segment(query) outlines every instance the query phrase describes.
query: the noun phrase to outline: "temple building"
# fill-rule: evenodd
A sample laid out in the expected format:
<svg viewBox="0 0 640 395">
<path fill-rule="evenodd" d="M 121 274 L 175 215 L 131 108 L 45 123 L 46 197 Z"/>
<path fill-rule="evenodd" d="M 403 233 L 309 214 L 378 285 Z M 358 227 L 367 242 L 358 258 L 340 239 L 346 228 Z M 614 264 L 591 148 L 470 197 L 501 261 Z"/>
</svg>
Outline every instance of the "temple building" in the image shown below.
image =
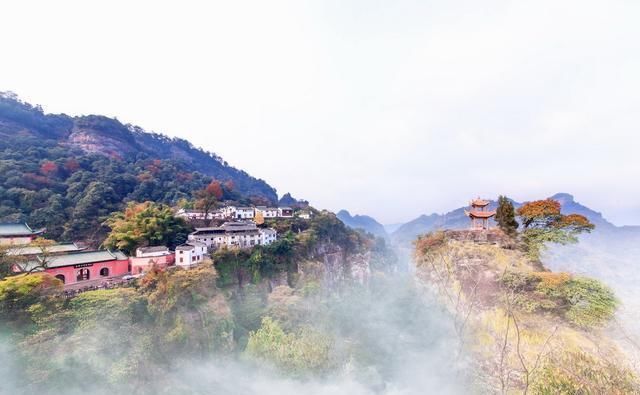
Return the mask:
<svg viewBox="0 0 640 395">
<path fill-rule="evenodd" d="M 470 210 L 465 210 L 465 214 L 470 218 L 471 222 L 471 230 L 489 230 L 489 220 L 496 215 L 496 211 L 488 210 L 487 207 L 490 203 L 490 201 L 481 199 L 478 197 L 477 199 L 473 199 L 470 203 Z"/>
<path fill-rule="evenodd" d="M 108 278 L 122 276 L 130 273 L 129 263 L 129 258 L 121 252 L 117 251 L 99 250 L 101 251 L 84 251 L 61 255 L 51 256 L 47 257 L 43 256 L 37 256 L 33 261 L 22 264 L 17 264 L 18 268 L 13 271 L 22 271 L 27 272 L 32 270 L 43 271 L 52 275 L 60 280 L 66 285 L 92 280 L 103 280 Z"/>
<path fill-rule="evenodd" d="M 25 245 L 30 243 L 46 231 L 46 229 L 41 229 L 35 230 L 31 228 L 26 224 L 22 223 L 0 223 L 0 245 Z"/>
</svg>

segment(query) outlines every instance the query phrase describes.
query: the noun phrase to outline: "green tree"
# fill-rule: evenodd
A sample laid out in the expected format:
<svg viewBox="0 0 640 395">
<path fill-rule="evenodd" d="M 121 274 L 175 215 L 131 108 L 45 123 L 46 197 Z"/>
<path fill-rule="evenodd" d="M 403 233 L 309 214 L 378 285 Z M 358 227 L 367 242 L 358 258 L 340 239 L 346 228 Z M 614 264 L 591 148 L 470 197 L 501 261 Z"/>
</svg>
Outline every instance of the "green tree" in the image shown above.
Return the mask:
<svg viewBox="0 0 640 395">
<path fill-rule="evenodd" d="M 7 246 L 0 246 L 0 280 L 12 274 L 13 274 L 12 269 L 12 256 L 8 254 L 8 250 Z"/>
<path fill-rule="evenodd" d="M 517 235 L 517 230 L 519 225 L 515 218 L 515 211 L 513 205 L 510 200 L 506 197 L 501 195 L 498 199 L 498 206 L 496 214 L 496 220 L 501 230 L 508 235 L 513 236 Z"/>
<path fill-rule="evenodd" d="M 169 247 L 174 247 L 186 240 L 189 230 L 183 219 L 175 217 L 170 207 L 152 202 L 137 203 L 131 202 L 124 211 L 114 213 L 104 222 L 111 230 L 103 244 L 106 248 L 118 249 L 131 254 L 139 246 L 152 246 L 165 245 Z"/>
</svg>

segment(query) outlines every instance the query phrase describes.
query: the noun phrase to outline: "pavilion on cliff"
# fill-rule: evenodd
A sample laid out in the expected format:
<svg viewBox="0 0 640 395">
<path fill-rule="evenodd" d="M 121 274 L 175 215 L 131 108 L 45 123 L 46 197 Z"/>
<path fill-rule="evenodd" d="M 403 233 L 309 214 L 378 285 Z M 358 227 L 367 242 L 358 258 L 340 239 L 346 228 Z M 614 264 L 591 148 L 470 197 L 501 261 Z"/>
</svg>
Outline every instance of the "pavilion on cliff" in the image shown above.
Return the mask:
<svg viewBox="0 0 640 395">
<path fill-rule="evenodd" d="M 495 216 L 496 212 L 492 210 L 488 210 L 487 207 L 490 203 L 489 201 L 478 198 L 474 199 L 470 202 L 470 210 L 465 210 L 465 214 L 470 218 L 471 222 L 471 230 L 489 230 L 489 219 Z"/>
</svg>

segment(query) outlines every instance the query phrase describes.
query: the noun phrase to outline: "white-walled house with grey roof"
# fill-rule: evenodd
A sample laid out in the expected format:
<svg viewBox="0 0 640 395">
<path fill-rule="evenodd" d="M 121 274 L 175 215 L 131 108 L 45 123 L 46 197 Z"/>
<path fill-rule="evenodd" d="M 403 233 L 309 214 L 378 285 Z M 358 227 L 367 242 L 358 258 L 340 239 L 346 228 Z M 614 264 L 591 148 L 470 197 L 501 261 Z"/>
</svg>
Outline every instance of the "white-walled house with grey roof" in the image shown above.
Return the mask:
<svg viewBox="0 0 640 395">
<path fill-rule="evenodd" d="M 175 249 L 175 265 L 178 266 L 187 267 L 201 263 L 204 259 L 207 252 L 207 247 L 205 244 L 195 240 L 189 240 L 188 242 L 178 246 Z"/>
<path fill-rule="evenodd" d="M 268 228 L 258 228 L 254 222 L 250 221 L 240 221 L 236 222 L 227 222 L 218 227 L 198 228 L 188 236 L 190 241 L 197 241 L 205 244 L 209 249 L 214 250 L 224 247 L 231 248 L 251 248 L 258 245 L 267 245 L 273 243 L 277 238 L 277 233 L 274 229 Z"/>
</svg>

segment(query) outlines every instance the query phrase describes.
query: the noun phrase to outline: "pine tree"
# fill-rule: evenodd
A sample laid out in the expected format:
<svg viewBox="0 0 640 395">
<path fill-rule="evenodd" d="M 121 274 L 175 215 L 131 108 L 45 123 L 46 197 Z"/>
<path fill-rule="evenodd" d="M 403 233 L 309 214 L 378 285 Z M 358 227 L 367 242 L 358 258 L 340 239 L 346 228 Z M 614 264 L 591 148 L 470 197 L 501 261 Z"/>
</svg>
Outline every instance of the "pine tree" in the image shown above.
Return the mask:
<svg viewBox="0 0 640 395">
<path fill-rule="evenodd" d="M 508 235 L 515 236 L 519 225 L 515 218 L 515 211 L 513 205 L 509 199 L 504 196 L 500 196 L 498 200 L 498 206 L 496 216 L 496 220 L 501 230 Z"/>
</svg>

